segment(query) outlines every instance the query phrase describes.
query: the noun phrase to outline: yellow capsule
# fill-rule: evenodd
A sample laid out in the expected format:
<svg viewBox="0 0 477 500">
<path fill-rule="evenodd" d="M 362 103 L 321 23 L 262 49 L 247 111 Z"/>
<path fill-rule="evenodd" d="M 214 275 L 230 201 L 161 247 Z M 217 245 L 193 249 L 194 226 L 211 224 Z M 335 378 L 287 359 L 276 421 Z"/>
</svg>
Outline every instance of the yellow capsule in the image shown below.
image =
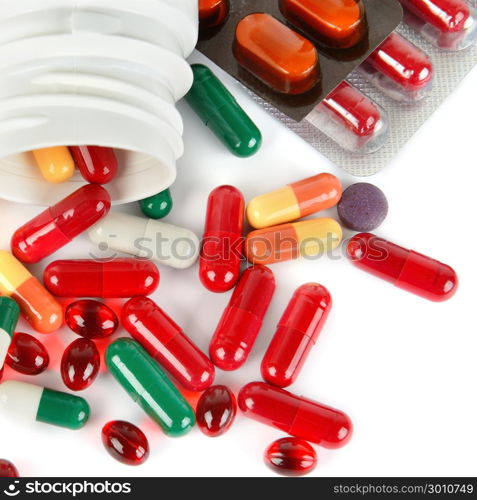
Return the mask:
<svg viewBox="0 0 477 500">
<path fill-rule="evenodd" d="M 342 194 L 342 187 L 340 182 L 334 175 L 327 173 L 323 173 L 304 179 L 269 193 L 261 195 L 251 200 L 247 207 L 247 218 L 250 225 L 257 229 L 278 225 L 295 220 L 334 206 L 339 202 Z"/>
<path fill-rule="evenodd" d="M 66 181 L 71 178 L 74 173 L 75 167 L 76 166 L 67 146 L 58 146 L 56 147 L 52 147 L 34 150 L 33 154 L 37 164 L 45 180 L 52 183 L 61 183 Z"/>
<path fill-rule="evenodd" d="M 333 219 L 327 218 L 319 218 L 252 231 L 246 238 L 245 246 L 247 259 L 254 264 L 271 264 L 301 257 L 310 258 L 316 258 L 324 253 L 334 250 L 341 243 L 343 235 L 341 225 Z"/>
</svg>

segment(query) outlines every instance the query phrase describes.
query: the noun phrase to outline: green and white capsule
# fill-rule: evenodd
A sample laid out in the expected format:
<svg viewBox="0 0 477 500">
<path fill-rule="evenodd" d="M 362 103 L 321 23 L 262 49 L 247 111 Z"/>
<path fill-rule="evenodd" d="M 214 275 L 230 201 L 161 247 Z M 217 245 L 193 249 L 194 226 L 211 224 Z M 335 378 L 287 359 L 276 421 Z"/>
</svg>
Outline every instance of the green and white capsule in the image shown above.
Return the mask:
<svg viewBox="0 0 477 500">
<path fill-rule="evenodd" d="M 0 299 L 0 370 L 2 369 L 18 321 L 20 313 L 19 305 L 11 298 L 2 296 Z"/>
<path fill-rule="evenodd" d="M 0 413 L 10 415 L 14 418 L 21 418 L 25 420 L 42 422 L 75 430 L 83 427 L 89 418 L 90 412 L 89 405 L 83 398 L 66 393 L 45 388 L 32 384 L 10 380 L 0 384 Z"/>
</svg>

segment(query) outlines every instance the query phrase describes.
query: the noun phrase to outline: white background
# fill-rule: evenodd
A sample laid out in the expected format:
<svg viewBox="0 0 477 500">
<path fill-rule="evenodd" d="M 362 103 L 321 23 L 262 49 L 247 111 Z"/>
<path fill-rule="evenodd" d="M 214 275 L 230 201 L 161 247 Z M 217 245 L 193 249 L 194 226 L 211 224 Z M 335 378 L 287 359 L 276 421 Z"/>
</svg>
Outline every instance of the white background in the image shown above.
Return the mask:
<svg viewBox="0 0 477 500">
<path fill-rule="evenodd" d="M 280 316 L 294 290 L 304 282 L 316 281 L 328 287 L 335 299 L 332 314 L 298 381 L 290 390 L 346 411 L 354 421 L 355 433 L 348 446 L 338 450 L 317 449 L 320 462 L 313 476 L 443 476 L 474 475 L 477 443 L 476 366 L 476 324 L 475 320 L 477 265 L 475 242 L 477 167 L 476 156 L 477 68 L 387 168 L 367 181 L 377 184 L 388 196 L 391 212 L 377 234 L 454 266 L 460 277 L 460 290 L 450 302 L 435 304 L 400 290 L 353 267 L 347 260 L 297 261 L 273 265 L 278 287 L 261 333 L 247 365 L 235 373 L 217 371 L 216 382 L 229 385 L 235 393 L 247 382 L 260 379 L 259 364 Z M 146 417 L 104 370 L 91 388 L 82 393 L 92 407 L 92 418 L 82 431 L 71 431 L 42 424 L 26 425 L 0 417 L 0 457 L 12 460 L 24 476 L 273 476 L 261 458 L 267 445 L 284 434 L 239 415 L 229 433 L 213 440 L 195 428 L 188 436 L 174 439 L 165 437 L 160 428 Z M 185 122 L 186 155 L 180 160 L 178 181 L 172 188 L 175 207 L 168 221 L 202 233 L 208 193 L 219 184 L 233 184 L 242 190 L 246 199 L 320 172 L 330 172 L 340 177 L 345 187 L 358 180 L 334 165 L 256 106 L 235 81 L 223 78 L 264 133 L 263 148 L 253 159 L 236 159 L 225 150 L 184 103 L 180 106 Z M 161 267 L 161 285 L 153 297 L 183 328 L 204 351 L 231 293 L 216 295 L 205 290 L 199 283 L 197 265 L 183 272 Z M 149 439 L 152 454 L 144 465 L 134 468 L 117 463 L 104 451 L 100 436 L 102 426 L 111 419 L 126 419 L 141 427 Z M 62 349 L 76 337 L 65 329 L 51 336 L 38 335 L 49 349 L 52 359 L 49 371 L 37 377 L 24 377 L 7 368 L 5 376 L 64 390 L 58 369 Z M 1 226 L 0 247 L 7 249 L 12 231 L 39 212 L 39 208 L 0 201 Z M 52 257 L 56 258 L 86 258 L 93 248 L 84 235 Z M 139 215 L 137 204 L 119 208 Z M 38 278 L 48 262 L 32 267 Z M 18 329 L 33 333 L 23 322 Z M 335 209 L 325 215 L 337 216 Z M 124 329 L 115 336 L 126 336 Z"/>
</svg>

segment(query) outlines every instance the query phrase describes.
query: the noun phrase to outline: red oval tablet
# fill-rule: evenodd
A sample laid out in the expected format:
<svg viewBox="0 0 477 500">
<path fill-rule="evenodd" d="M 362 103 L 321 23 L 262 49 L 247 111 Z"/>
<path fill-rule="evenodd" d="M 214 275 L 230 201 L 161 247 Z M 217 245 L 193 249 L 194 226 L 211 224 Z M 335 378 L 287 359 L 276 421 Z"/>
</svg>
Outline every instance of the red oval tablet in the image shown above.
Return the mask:
<svg viewBox="0 0 477 500">
<path fill-rule="evenodd" d="M 129 422 L 116 420 L 108 423 L 102 428 L 102 440 L 106 449 L 111 456 L 122 463 L 135 466 L 144 463 L 149 454 L 149 446 L 148 441 L 144 433 L 137 427 Z"/>
<path fill-rule="evenodd" d="M 65 314 L 65 320 L 69 328 L 80 336 L 90 339 L 109 337 L 117 330 L 119 323 L 116 313 L 110 308 L 104 304 L 98 301 L 85 299 L 73 302 L 67 308 Z"/>
<path fill-rule="evenodd" d="M 196 413 L 197 424 L 202 432 L 208 436 L 215 437 L 222 435 L 229 429 L 235 419 L 237 406 L 234 394 L 226 386 L 218 385 L 209 388 L 202 394 L 198 402 Z"/>
<path fill-rule="evenodd" d="M 49 355 L 46 349 L 42 343 L 34 337 L 25 333 L 15 333 L 11 342 L 5 362 L 9 366 L 17 372 L 28 375 L 37 375 L 43 372 L 48 367 L 49 361 Z"/>
<path fill-rule="evenodd" d="M 100 364 L 100 358 L 98 350 L 93 341 L 84 338 L 80 338 L 71 343 L 66 349 L 63 354 L 61 362 L 61 374 L 63 381 L 68 388 L 74 391 L 80 391 L 89 387 L 94 381 L 98 375 Z"/>
</svg>

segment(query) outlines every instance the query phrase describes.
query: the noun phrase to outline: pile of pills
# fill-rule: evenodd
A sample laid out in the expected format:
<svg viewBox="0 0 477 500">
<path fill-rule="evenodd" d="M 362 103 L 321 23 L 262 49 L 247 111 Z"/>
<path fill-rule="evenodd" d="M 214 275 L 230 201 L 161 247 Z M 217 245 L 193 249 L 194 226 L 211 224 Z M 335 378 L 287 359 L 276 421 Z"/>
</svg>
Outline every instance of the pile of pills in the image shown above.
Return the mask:
<svg viewBox="0 0 477 500">
<path fill-rule="evenodd" d="M 97 380 L 102 360 L 95 342 L 109 338 L 121 328 L 130 335 L 110 342 L 105 353 L 106 369 L 137 405 L 169 436 L 185 436 L 196 424 L 207 437 L 221 436 L 232 426 L 239 407 L 242 415 L 278 429 L 289 435 L 271 444 L 264 453 L 265 462 L 280 475 L 305 475 L 317 465 L 317 454 L 310 443 L 332 449 L 345 445 L 351 439 L 353 426 L 349 417 L 342 411 L 287 390 L 297 379 L 332 309 L 332 298 L 325 285 L 306 282 L 295 291 L 282 315 L 261 363 L 262 382 L 247 383 L 236 396 L 227 386 L 215 385 L 216 369 L 235 372 L 245 364 L 259 334 L 277 285 L 271 265 L 302 257 L 316 257 L 341 245 L 343 233 L 339 220 L 314 216 L 323 210 L 335 207 L 343 225 L 356 231 L 375 230 L 387 216 L 388 204 L 383 192 L 369 183 L 357 183 L 344 190 L 338 178 L 326 172 L 258 196 L 246 203 L 243 195 L 235 186 L 218 186 L 209 195 L 202 241 L 191 231 L 158 220 L 169 213 L 173 203 L 169 191 L 139 202 L 147 218 L 111 212 L 108 190 L 98 184 L 87 184 L 20 227 L 11 238 L 11 252 L 0 250 L 0 361 L 21 374 L 35 376 L 48 368 L 49 354 L 43 343 L 31 334 L 15 331 L 20 313 L 38 333 L 54 333 L 65 323 L 79 338 L 65 348 L 61 361 L 60 372 L 65 388 L 75 393 L 91 386 Z M 456 292 L 457 276 L 451 267 L 366 232 L 360 232 L 347 242 L 347 255 L 355 265 L 410 292 L 435 301 L 447 300 Z M 158 288 L 161 276 L 155 262 L 181 270 L 199 261 L 198 281 L 212 293 L 233 292 L 211 338 L 208 356 L 191 341 L 184 329 L 148 296 Z M 0 412 L 77 430 L 89 422 L 90 408 L 86 400 L 74 394 L 7 379 L 0 384 Z M 105 423 L 101 441 L 111 456 L 126 464 L 139 465 L 149 457 L 149 443 L 143 431 L 127 421 L 117 420 Z M 117 251 L 133 255 L 105 260 L 57 260 L 46 266 L 41 283 L 26 267 L 39 262 L 87 231 L 93 244 L 107 243 Z M 159 248 L 136 246 L 139 237 L 156 242 L 158 236 L 168 237 Z M 202 393 L 194 410 L 178 388 Z M 125 299 L 119 315 L 99 299 Z M 0 475 L 17 476 L 16 468 L 6 460 L 0 462 Z M 58 166 L 58 154 L 43 157 L 43 161 Z M 56 297 L 71 299 L 63 311 Z M 243 255 L 252 265 L 242 271 Z M 253 229 L 244 236 L 246 221 Z"/>
</svg>

